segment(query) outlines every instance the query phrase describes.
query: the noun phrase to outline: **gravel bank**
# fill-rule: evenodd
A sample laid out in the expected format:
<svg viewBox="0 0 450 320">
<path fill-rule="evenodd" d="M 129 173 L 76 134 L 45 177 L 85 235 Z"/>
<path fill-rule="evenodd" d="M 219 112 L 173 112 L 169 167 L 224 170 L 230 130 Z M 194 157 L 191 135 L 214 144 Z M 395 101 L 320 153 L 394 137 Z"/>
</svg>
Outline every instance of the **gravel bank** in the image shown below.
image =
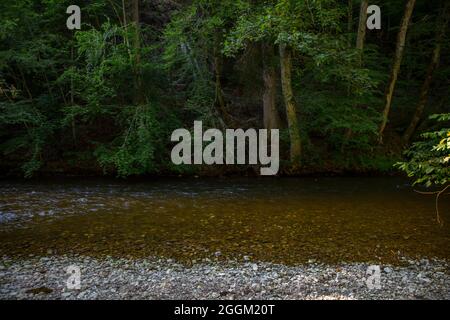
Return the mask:
<svg viewBox="0 0 450 320">
<path fill-rule="evenodd" d="M 52 256 L 40 258 L 30 258 L 26 260 L 13 260 L 7 257 L 3 257 L 0 264 L 0 299 L 450 299 L 450 274 L 448 264 L 444 261 L 433 260 L 407 261 L 405 267 L 397 267 L 386 265 L 380 266 L 381 274 L 381 289 L 369 289 L 366 282 L 368 264 L 356 264 L 324 265 L 313 262 L 300 266 L 289 266 L 249 261 L 245 263 L 230 262 L 226 263 L 202 262 L 190 267 L 183 266 L 171 260 L 160 259 L 132 260 L 107 258 L 99 260 L 93 258 L 77 256 Z M 69 265 L 79 266 L 81 273 L 81 289 L 68 289 L 66 283 L 69 276 L 66 272 Z"/>
</svg>

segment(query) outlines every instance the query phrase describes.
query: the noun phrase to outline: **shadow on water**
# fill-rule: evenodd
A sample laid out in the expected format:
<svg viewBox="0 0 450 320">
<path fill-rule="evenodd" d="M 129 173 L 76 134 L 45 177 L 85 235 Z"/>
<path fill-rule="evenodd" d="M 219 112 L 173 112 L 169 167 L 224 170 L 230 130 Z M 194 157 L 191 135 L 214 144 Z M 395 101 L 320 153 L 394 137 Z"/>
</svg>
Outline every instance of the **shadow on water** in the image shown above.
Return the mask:
<svg viewBox="0 0 450 320">
<path fill-rule="evenodd" d="M 200 259 L 224 259 L 250 257 L 255 260 L 288 263 L 303 263 L 312 259 L 325 262 L 353 261 L 398 263 L 399 256 L 449 259 L 450 255 L 450 197 L 442 198 L 441 210 L 448 223 L 442 228 L 436 223 L 433 197 L 415 194 L 405 179 L 383 177 L 379 178 L 344 178 L 174 179 L 132 183 L 100 180 L 76 180 L 37 182 L 4 182 L 0 184 L 0 256 L 44 255 L 73 253 L 94 256 L 106 256 L 135 257 L 160 256 L 173 258 L 189 264 Z"/>
</svg>

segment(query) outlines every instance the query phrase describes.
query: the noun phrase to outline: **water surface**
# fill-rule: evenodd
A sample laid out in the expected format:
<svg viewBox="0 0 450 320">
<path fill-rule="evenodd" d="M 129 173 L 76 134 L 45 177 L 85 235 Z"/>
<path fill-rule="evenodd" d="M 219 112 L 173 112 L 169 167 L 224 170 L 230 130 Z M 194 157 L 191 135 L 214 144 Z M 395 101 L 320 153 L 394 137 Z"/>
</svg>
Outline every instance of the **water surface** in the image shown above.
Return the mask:
<svg viewBox="0 0 450 320">
<path fill-rule="evenodd" d="M 448 222 L 443 228 L 435 220 L 434 197 L 416 194 L 405 179 L 386 177 L 376 178 L 254 178 L 158 179 L 141 182 L 94 179 L 72 179 L 24 182 L 14 181 L 0 181 L 0 255 L 14 256 L 60 254 L 72 253 L 99 256 L 137 257 L 160 256 L 191 263 L 203 259 L 249 259 L 287 263 L 303 263 L 312 259 L 325 262 L 354 261 L 381 261 L 397 263 L 400 256 L 449 259 L 450 255 L 450 197 L 442 198 L 441 213 Z"/>
</svg>

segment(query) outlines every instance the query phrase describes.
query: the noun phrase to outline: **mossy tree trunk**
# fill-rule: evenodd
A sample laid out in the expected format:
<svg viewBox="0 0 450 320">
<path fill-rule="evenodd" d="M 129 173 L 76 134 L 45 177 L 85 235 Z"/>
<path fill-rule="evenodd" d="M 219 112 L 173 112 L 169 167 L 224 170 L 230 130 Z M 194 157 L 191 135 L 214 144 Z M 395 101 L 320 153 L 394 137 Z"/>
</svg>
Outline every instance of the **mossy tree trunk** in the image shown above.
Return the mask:
<svg viewBox="0 0 450 320">
<path fill-rule="evenodd" d="M 280 52 L 281 78 L 282 88 L 285 105 L 290 137 L 290 157 L 293 167 L 297 167 L 301 158 L 302 148 L 296 109 L 296 105 L 292 88 L 292 52 L 290 48 L 284 44 L 280 44 L 279 48 Z"/>
<path fill-rule="evenodd" d="M 430 63 L 428 67 L 424 82 L 421 88 L 419 101 L 417 105 L 413 116 L 410 123 L 403 136 L 403 142 L 406 146 L 408 144 L 416 129 L 420 121 L 427 102 L 430 88 L 433 78 L 435 72 L 439 65 L 442 45 L 442 41 L 445 35 L 450 14 L 449 11 L 450 6 L 448 1 L 437 25 L 435 45 Z"/>
<path fill-rule="evenodd" d="M 356 44 L 356 48 L 359 52 L 359 64 L 362 65 L 362 57 L 364 46 L 366 34 L 367 26 L 366 27 L 367 20 L 367 16 L 368 0 L 363 0 L 360 7 L 359 22 L 358 27 Z"/>
<path fill-rule="evenodd" d="M 264 82 L 263 105 L 263 111 L 264 127 L 267 129 L 278 129 L 280 126 L 280 119 L 278 111 L 276 105 L 276 73 L 274 65 L 274 46 L 266 44 L 262 44 L 263 62 L 263 78 Z"/>
<path fill-rule="evenodd" d="M 382 122 L 379 129 L 379 142 L 382 143 L 383 139 L 384 132 L 388 121 L 389 113 L 391 108 L 393 95 L 401 65 L 404 51 L 407 32 L 410 21 L 414 8 L 415 4 L 415 0 L 407 0 L 407 1 L 400 27 L 397 39 L 396 48 L 395 54 L 390 77 L 387 88 L 385 96 L 385 103 L 382 115 Z"/>
</svg>

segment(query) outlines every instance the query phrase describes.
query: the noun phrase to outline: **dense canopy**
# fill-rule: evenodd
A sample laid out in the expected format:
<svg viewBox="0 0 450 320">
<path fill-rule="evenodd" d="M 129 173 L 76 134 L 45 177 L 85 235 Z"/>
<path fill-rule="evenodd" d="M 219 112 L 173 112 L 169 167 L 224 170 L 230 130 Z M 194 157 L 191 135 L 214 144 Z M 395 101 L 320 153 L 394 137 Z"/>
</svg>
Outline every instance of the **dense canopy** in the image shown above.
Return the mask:
<svg viewBox="0 0 450 320">
<path fill-rule="evenodd" d="M 212 173 L 200 167 L 176 166 L 170 162 L 171 132 L 177 128 L 192 128 L 194 120 L 202 120 L 205 126 L 219 128 L 280 128 L 281 144 L 281 174 L 321 172 L 356 172 L 393 170 L 393 164 L 402 159 L 404 150 L 424 132 L 433 131 L 435 135 L 430 150 L 448 135 L 448 117 L 440 116 L 429 119 L 429 115 L 450 113 L 450 64 L 448 28 L 449 6 L 447 1 L 403 0 L 376 1 L 300 0 L 129 0 L 75 1 L 82 11 L 81 30 L 68 30 L 66 9 L 74 1 L 48 0 L 19 0 L 0 2 L 0 164 L 2 171 L 30 176 L 38 172 L 95 173 L 103 172 L 121 177 L 148 174 Z M 367 5 L 378 5 L 381 9 L 381 29 L 365 29 Z M 432 179 L 435 184 L 448 181 L 448 150 L 441 146 L 433 151 L 444 153 L 440 164 L 444 177 Z M 217 167 L 212 174 L 222 174 L 228 170 L 249 170 L 244 166 L 229 168 Z M 419 159 L 412 148 L 407 158 Z M 403 169 L 429 172 L 403 165 Z"/>
</svg>

